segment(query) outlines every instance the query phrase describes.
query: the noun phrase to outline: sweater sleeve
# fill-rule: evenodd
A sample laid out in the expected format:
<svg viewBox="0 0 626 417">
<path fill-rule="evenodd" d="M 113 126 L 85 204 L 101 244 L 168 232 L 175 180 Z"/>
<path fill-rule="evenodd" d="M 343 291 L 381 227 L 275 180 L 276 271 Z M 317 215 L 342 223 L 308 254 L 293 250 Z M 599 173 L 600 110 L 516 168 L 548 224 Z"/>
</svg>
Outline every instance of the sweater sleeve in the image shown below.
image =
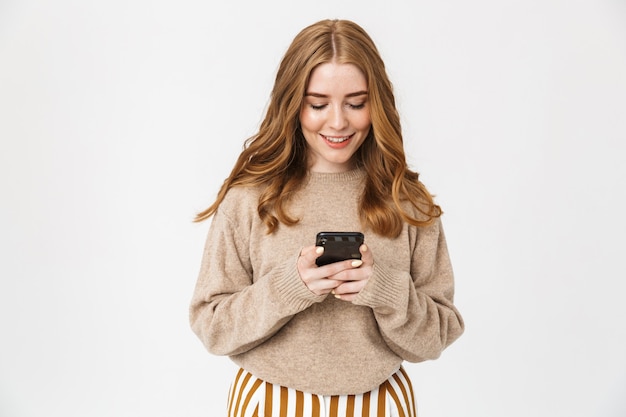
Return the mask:
<svg viewBox="0 0 626 417">
<path fill-rule="evenodd" d="M 236 355 L 247 351 L 261 344 L 281 329 L 295 314 L 324 299 L 308 290 L 300 278 L 296 268 L 297 251 L 293 257 L 280 263 L 264 276 L 255 276 L 250 254 L 250 233 L 246 231 L 245 221 L 240 220 L 236 212 L 230 217 L 228 207 L 221 207 L 213 217 L 206 242 L 199 274 L 190 305 L 190 325 L 210 353 L 218 355 Z"/>
<path fill-rule="evenodd" d="M 410 362 L 418 362 L 439 357 L 443 350 L 458 338 L 464 332 L 464 322 L 453 303 L 454 293 L 454 279 L 445 238 L 440 220 L 436 220 L 432 225 L 415 229 L 415 244 L 413 248 L 410 271 L 398 270 L 392 265 L 383 265 L 375 262 L 373 275 L 366 286 L 353 302 L 372 308 L 381 333 L 389 348 L 402 358 Z"/>
</svg>

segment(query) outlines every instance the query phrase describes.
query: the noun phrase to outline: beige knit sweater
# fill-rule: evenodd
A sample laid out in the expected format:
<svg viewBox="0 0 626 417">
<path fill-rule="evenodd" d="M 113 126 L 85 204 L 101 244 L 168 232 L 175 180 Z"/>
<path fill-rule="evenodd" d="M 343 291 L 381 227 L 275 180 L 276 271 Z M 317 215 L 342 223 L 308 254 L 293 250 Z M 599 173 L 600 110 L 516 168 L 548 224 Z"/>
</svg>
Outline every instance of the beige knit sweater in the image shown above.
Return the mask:
<svg viewBox="0 0 626 417">
<path fill-rule="evenodd" d="M 217 355 L 228 355 L 237 364 L 263 380 L 304 391 L 325 395 L 362 393 L 375 388 L 397 370 L 403 361 L 417 362 L 435 358 L 463 333 L 463 321 L 453 304 L 454 282 L 444 235 L 439 221 L 428 227 L 418 228 L 405 225 L 401 234 L 392 240 L 362 229 L 358 216 L 358 203 L 366 174 L 362 169 L 341 173 L 310 173 L 308 182 L 290 204 L 290 213 L 301 219 L 297 225 L 288 227 L 281 224 L 277 232 L 269 236 L 257 213 L 258 189 L 237 187 L 230 190 L 212 220 L 190 309 L 191 327 L 210 352 Z M 352 304 L 329 296 L 316 296 L 304 285 L 295 267 L 301 247 L 313 244 L 318 231 L 362 231 L 374 257 L 374 274 Z"/>
</svg>

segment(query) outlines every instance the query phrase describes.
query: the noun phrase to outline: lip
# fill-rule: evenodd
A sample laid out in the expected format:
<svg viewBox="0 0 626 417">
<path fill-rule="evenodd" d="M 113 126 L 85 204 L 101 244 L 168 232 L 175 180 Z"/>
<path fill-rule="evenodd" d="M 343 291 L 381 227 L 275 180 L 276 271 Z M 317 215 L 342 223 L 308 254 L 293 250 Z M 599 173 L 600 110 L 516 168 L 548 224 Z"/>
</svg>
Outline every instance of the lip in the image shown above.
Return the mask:
<svg viewBox="0 0 626 417">
<path fill-rule="evenodd" d="M 330 147 L 336 149 L 340 149 L 346 147 L 351 141 L 355 134 L 353 133 L 349 135 L 325 135 L 320 133 L 320 135 L 326 144 Z M 334 142 L 329 139 L 341 139 L 345 137 L 345 140 L 338 142 Z"/>
</svg>

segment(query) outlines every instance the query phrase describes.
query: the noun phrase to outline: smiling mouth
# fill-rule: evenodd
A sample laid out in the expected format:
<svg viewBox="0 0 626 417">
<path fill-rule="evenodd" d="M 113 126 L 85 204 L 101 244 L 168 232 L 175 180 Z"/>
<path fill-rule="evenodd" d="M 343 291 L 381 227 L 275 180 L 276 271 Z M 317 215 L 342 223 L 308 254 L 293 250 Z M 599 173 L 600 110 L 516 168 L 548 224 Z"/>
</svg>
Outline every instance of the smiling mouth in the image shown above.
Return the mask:
<svg viewBox="0 0 626 417">
<path fill-rule="evenodd" d="M 329 142 L 334 143 L 342 143 L 350 139 L 353 135 L 343 136 L 331 136 L 321 135 L 323 138 Z"/>
</svg>

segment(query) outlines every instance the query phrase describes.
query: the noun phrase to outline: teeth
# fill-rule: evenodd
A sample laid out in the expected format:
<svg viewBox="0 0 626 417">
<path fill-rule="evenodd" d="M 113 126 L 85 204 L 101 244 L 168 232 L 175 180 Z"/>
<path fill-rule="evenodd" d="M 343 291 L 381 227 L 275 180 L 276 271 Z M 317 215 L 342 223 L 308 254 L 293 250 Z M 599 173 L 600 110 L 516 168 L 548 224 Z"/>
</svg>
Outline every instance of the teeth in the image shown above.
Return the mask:
<svg viewBox="0 0 626 417">
<path fill-rule="evenodd" d="M 334 137 L 324 136 L 325 139 L 333 143 L 340 143 L 345 141 L 349 139 L 350 137 L 351 136 L 339 137 Z"/>
</svg>

